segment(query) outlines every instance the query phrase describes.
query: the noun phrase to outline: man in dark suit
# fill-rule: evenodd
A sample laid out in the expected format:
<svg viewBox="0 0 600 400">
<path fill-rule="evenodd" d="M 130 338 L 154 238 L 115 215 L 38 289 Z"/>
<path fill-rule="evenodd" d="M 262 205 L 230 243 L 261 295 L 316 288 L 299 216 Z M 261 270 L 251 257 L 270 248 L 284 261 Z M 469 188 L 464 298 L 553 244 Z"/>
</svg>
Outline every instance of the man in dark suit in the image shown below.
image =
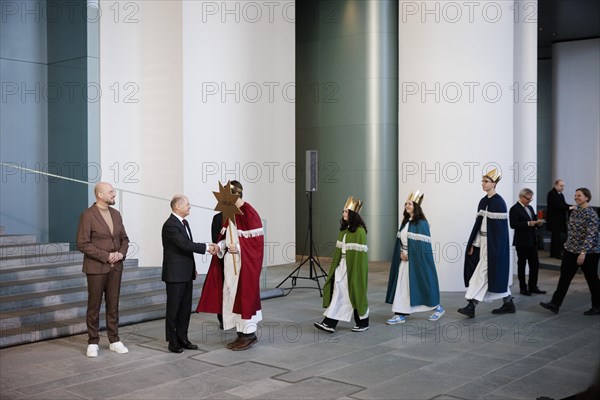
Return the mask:
<svg viewBox="0 0 600 400">
<path fill-rule="evenodd" d="M 526 188 L 520 191 L 517 203 L 510 208 L 509 217 L 510 227 L 514 230 L 513 245 L 515 246 L 517 255 L 518 275 L 520 290 L 521 295 L 531 296 L 532 293 L 541 294 L 545 294 L 546 291 L 541 290 L 537 287 L 539 264 L 536 233 L 538 227 L 542 225 L 543 221 L 538 219 L 536 213 L 530 204 L 533 197 L 533 190 Z M 529 266 L 529 281 L 527 285 L 525 277 L 525 267 L 528 262 Z"/>
<path fill-rule="evenodd" d="M 550 256 L 561 260 L 561 256 L 564 244 L 566 240 L 567 226 L 567 214 L 571 206 L 566 203 L 563 193 L 565 185 L 563 180 L 559 179 L 554 182 L 554 187 L 547 193 L 547 213 L 546 218 L 547 222 L 546 229 L 551 232 Z"/>
<path fill-rule="evenodd" d="M 166 283 L 167 299 L 166 322 L 166 339 L 169 343 L 169 351 L 176 353 L 182 353 L 184 349 L 197 350 L 198 346 L 190 342 L 188 338 L 188 330 L 192 305 L 193 281 L 197 275 L 194 257 L 194 253 L 204 254 L 207 250 L 213 255 L 219 250 L 217 245 L 210 243 L 194 243 L 189 223 L 184 219 L 189 215 L 191 207 L 186 196 L 176 194 L 170 202 L 172 213 L 162 227 L 163 261 L 162 280 Z"/>
<path fill-rule="evenodd" d="M 115 204 L 116 192 L 110 183 L 100 182 L 95 187 L 94 191 L 96 202 L 81 214 L 77 233 L 76 244 L 78 250 L 84 253 L 83 270 L 87 277 L 88 297 L 86 320 L 88 332 L 88 346 L 86 356 L 91 357 L 97 357 L 99 348 L 99 317 L 103 294 L 105 298 L 107 336 L 110 343 L 109 349 L 120 354 L 128 353 L 128 349 L 123 345 L 118 335 L 118 324 L 119 318 L 118 311 L 123 263 L 128 249 L 129 239 L 125 230 L 120 213 L 109 206 Z"/>
</svg>

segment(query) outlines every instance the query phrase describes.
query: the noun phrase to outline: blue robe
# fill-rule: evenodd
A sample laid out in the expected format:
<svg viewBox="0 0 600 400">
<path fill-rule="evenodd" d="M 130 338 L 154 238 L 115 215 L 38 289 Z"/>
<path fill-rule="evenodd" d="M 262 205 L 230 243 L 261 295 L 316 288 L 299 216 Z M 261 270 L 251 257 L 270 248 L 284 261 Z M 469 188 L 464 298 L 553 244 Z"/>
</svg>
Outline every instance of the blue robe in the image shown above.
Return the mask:
<svg viewBox="0 0 600 400">
<path fill-rule="evenodd" d="M 491 197 L 486 196 L 481 199 L 478 206 L 478 214 L 467 244 L 467 254 L 465 255 L 464 272 L 464 278 L 465 286 L 469 287 L 469 282 L 479 262 L 481 249 L 475 247 L 472 255 L 468 256 L 468 250 L 472 246 L 481 227 L 483 219 L 483 215 L 487 215 L 487 248 L 488 274 L 488 292 L 499 293 L 503 293 L 507 291 L 510 271 L 508 220 L 507 209 L 506 203 L 498 193 Z"/>
<path fill-rule="evenodd" d="M 417 223 L 409 222 L 408 231 L 409 286 L 410 288 L 410 302 L 412 307 L 422 305 L 433 307 L 440 304 L 439 286 L 437 274 L 433 256 L 429 226 L 427 220 L 422 220 Z M 392 259 L 386 297 L 386 303 L 393 304 L 395 295 L 399 272 L 401 247 L 402 244 L 398 234 L 404 229 L 406 222 L 399 229 Z"/>
</svg>

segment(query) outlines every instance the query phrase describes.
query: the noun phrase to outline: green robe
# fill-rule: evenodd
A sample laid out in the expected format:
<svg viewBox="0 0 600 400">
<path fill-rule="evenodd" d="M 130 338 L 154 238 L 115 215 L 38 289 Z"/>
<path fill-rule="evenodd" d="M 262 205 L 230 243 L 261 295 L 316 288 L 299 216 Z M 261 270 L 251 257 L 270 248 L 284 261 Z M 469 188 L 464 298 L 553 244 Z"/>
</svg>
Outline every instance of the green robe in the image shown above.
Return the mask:
<svg viewBox="0 0 600 400">
<path fill-rule="evenodd" d="M 347 229 L 339 232 L 333 259 L 323 291 L 323 307 L 328 307 L 331 301 L 335 279 L 334 280 L 335 272 L 340 263 L 342 252 L 342 246 L 346 247 L 346 259 L 348 286 L 350 298 L 353 308 L 357 310 L 359 315 L 366 315 L 368 308 L 367 292 L 368 278 L 368 258 L 367 254 L 368 248 L 366 244 L 366 232 L 363 227 L 358 227 L 356 232 L 352 233 Z M 346 234 L 345 244 L 341 241 Z"/>
</svg>

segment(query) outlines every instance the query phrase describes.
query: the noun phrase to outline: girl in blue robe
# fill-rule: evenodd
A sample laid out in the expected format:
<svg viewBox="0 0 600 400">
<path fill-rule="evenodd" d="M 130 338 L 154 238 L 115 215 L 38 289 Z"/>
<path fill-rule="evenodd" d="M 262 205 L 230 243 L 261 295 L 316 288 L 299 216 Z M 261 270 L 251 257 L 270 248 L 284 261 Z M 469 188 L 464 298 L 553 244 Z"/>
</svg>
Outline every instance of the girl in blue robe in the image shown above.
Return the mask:
<svg viewBox="0 0 600 400">
<path fill-rule="evenodd" d="M 386 303 L 392 304 L 392 311 L 396 314 L 385 322 L 389 325 L 404 323 L 407 315 L 417 312 L 434 311 L 427 319 L 434 321 L 439 320 L 445 311 L 440 304 L 439 286 L 437 274 L 433 256 L 429 226 L 421 207 L 423 195 L 418 192 L 410 195 L 405 204 L 404 218 L 398 232 L 390 270 L 386 299 Z"/>
</svg>

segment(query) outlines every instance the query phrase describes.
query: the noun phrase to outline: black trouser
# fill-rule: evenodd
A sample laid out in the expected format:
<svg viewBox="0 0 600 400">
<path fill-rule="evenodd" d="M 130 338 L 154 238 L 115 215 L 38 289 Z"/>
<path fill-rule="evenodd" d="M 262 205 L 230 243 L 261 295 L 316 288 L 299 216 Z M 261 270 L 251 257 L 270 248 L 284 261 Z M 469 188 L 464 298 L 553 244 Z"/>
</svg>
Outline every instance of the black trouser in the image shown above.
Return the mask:
<svg viewBox="0 0 600 400">
<path fill-rule="evenodd" d="M 192 303 L 193 280 L 174 283 L 166 282 L 167 297 L 165 326 L 166 328 L 166 340 L 174 344 L 181 344 L 188 341 L 188 332 Z"/>
<path fill-rule="evenodd" d="M 354 313 L 353 313 L 356 326 L 360 327 L 364 327 L 369 326 L 369 318 L 361 319 L 360 318 L 356 309 L 354 309 Z M 326 317 L 323 321 L 326 325 L 331 327 L 334 328 L 336 327 L 339 321 L 337 320 Z"/>
<path fill-rule="evenodd" d="M 519 286 L 521 291 L 526 290 L 534 290 L 537 288 L 539 265 L 539 261 L 537 247 L 535 246 L 516 246 L 518 273 Z M 527 284 L 525 273 L 526 264 L 529 264 L 529 283 Z"/>
<path fill-rule="evenodd" d="M 559 280 L 557 288 L 553 295 L 551 302 L 560 307 L 566 295 L 571 282 L 577 271 L 581 267 L 583 273 L 589 288 L 591 295 L 592 307 L 596 308 L 600 308 L 600 280 L 598 276 L 598 263 L 600 259 L 600 253 L 587 254 L 584 263 L 580 266 L 577 265 L 577 259 L 578 255 L 565 250 L 562 261 Z"/>
<path fill-rule="evenodd" d="M 550 257 L 560 257 L 563 250 L 564 244 L 566 240 L 566 233 L 559 231 L 552 231 L 551 234 L 550 253 Z"/>
</svg>

